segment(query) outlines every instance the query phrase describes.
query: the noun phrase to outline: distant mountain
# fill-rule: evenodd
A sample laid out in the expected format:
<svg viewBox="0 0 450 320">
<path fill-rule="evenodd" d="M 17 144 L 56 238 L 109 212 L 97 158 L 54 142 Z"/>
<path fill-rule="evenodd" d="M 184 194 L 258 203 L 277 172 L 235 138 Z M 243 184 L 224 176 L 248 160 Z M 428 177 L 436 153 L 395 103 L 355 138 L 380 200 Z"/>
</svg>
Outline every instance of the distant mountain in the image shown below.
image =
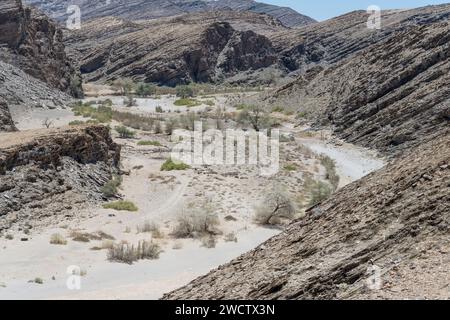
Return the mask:
<svg viewBox="0 0 450 320">
<path fill-rule="evenodd" d="M 317 22 L 308 16 L 303 15 L 288 7 L 281 7 L 258 2 L 251 0 L 222 0 L 218 1 L 200 0 L 99 0 L 96 1 L 88 0 L 25 0 L 26 3 L 38 7 L 52 17 L 60 21 L 64 21 L 67 16 L 67 9 L 69 5 L 78 5 L 82 13 L 82 19 L 88 19 L 98 17 L 111 16 L 123 18 L 130 20 L 146 19 L 150 19 L 173 16 L 181 14 L 203 12 L 217 10 L 250 11 L 250 12 L 267 14 L 279 20 L 284 26 L 291 27 L 298 27 Z"/>
</svg>

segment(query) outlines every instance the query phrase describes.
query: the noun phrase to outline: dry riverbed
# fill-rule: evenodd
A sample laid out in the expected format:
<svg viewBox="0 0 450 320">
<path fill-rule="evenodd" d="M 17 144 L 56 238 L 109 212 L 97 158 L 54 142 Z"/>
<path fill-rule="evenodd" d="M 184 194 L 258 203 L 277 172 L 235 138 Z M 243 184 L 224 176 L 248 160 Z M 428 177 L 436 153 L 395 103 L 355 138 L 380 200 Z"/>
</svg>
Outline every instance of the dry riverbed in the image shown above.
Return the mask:
<svg viewBox="0 0 450 320">
<path fill-rule="evenodd" d="M 305 195 L 304 182 L 307 177 L 318 180 L 325 179 L 325 169 L 320 165 L 319 154 L 325 154 L 334 160 L 340 179 L 340 187 L 381 167 L 383 163 L 375 154 L 348 144 L 332 144 L 320 139 L 318 134 L 304 135 L 304 129 L 287 124 L 280 127 L 284 134 L 294 136 L 292 140 L 281 143 L 280 156 L 280 170 L 276 175 L 269 177 L 260 176 L 256 167 L 244 166 L 223 167 L 219 166 L 197 166 L 181 171 L 160 171 L 161 166 L 169 156 L 169 150 L 172 144 L 166 135 L 139 131 L 135 139 L 121 139 L 113 132 L 115 141 L 122 144 L 122 170 L 130 174 L 124 175 L 120 191 L 122 198 L 133 202 L 138 208 L 137 212 L 121 211 L 88 205 L 71 219 L 58 221 L 41 230 L 34 231 L 24 243 L 18 236 L 13 239 L 0 238 L 0 299 L 155 299 L 251 249 L 280 232 L 283 228 L 266 228 L 254 223 L 255 208 L 274 185 L 282 185 L 297 204 L 300 217 L 309 198 Z M 214 247 L 208 249 L 200 239 L 177 239 L 171 235 L 179 216 L 192 205 L 201 201 L 211 203 L 219 219 Z M 141 240 L 150 240 L 158 243 L 162 250 L 158 260 L 140 260 L 132 265 L 107 261 L 107 249 L 100 249 L 107 241 L 137 243 Z M 43 119 L 52 119 L 55 125 L 64 125 L 75 119 L 81 119 L 68 110 L 41 110 L 14 115 L 20 129 L 41 128 Z M 130 109 L 133 112 L 154 114 L 156 106 L 162 106 L 164 110 L 174 112 L 174 97 L 164 96 L 157 99 L 141 99 L 137 106 Z M 69 290 L 66 283 L 70 276 L 66 270 L 71 266 L 77 266 L 81 271 L 81 290 Z M 74 232 L 91 234 L 101 231 L 112 239 L 91 240 L 84 242 L 74 241 L 71 236 Z M 157 235 L 147 232 L 137 232 L 147 222 L 157 224 L 159 231 Z M 52 234 L 60 234 L 68 242 L 64 245 L 49 244 Z M 162 146 L 141 146 L 136 143 L 141 140 L 158 141 Z M 215 104 L 226 107 L 226 96 L 214 96 Z M 118 110 L 125 109 L 120 104 L 122 97 L 111 97 Z M 179 109 L 182 114 L 186 109 Z"/>
</svg>

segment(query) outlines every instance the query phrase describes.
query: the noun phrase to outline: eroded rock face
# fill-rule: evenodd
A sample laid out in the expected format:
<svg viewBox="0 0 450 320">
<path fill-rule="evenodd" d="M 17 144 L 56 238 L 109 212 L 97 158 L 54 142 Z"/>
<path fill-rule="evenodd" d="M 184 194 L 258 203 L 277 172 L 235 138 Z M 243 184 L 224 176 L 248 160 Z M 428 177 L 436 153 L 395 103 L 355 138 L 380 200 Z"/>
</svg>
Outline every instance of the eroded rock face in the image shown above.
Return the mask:
<svg viewBox="0 0 450 320">
<path fill-rule="evenodd" d="M 280 25 L 267 17 L 248 13 L 238 13 L 228 12 L 225 21 L 219 21 L 224 18 L 221 12 L 212 13 L 135 23 L 114 18 L 101 18 L 84 24 L 81 30 L 68 34 L 67 42 L 72 56 L 80 61 L 80 68 L 86 81 L 107 81 L 122 77 L 132 78 L 136 81 L 153 82 L 171 86 L 191 82 L 205 82 L 222 81 L 240 72 L 256 70 L 272 66 L 277 60 L 277 56 L 270 40 L 265 36 L 252 31 L 239 29 L 245 24 L 262 25 L 262 30 L 285 29 Z"/>
<path fill-rule="evenodd" d="M 307 211 L 306 216 L 290 224 L 284 232 L 267 241 L 255 249 L 195 280 L 186 286 L 165 295 L 165 299 L 345 299 L 371 298 L 380 299 L 448 298 L 448 290 L 442 290 L 442 286 L 450 280 L 450 240 L 448 236 L 450 229 L 450 134 L 410 150 L 409 154 L 396 160 L 384 168 L 361 179 L 341 189 L 330 199 Z M 380 287 L 368 286 L 374 265 L 380 271 Z"/>
<path fill-rule="evenodd" d="M 53 87 L 77 97 L 82 95 L 80 76 L 66 56 L 65 49 L 62 39 L 62 32 L 48 17 L 32 9 L 22 6 L 21 0 L 3 0 L 0 4 L 0 60 L 13 65 L 19 68 L 37 79 L 39 79 Z"/>
<path fill-rule="evenodd" d="M 337 135 L 351 142 L 379 150 L 387 154 L 399 152 L 448 134 L 450 99 L 450 5 L 444 5 L 388 14 L 386 18 L 390 23 L 381 31 L 360 31 L 374 33 L 369 39 L 379 38 L 366 47 L 337 60 L 337 53 L 350 50 L 347 45 L 326 51 L 318 63 L 305 62 L 311 67 L 292 83 L 280 89 L 275 95 L 279 98 L 285 96 L 298 98 L 300 108 L 316 115 L 318 124 L 331 125 Z M 333 44 L 337 38 L 331 37 Z M 327 65 L 323 60 L 333 63 Z M 356 50 L 352 45 L 351 50 Z"/>
<path fill-rule="evenodd" d="M 111 140 L 108 128 L 101 126 L 53 129 L 49 130 L 36 130 L 13 133 L 0 134 L 0 231 L 9 228 L 14 224 L 23 225 L 31 223 L 35 224 L 47 217 L 57 218 L 60 213 L 70 214 L 70 209 L 78 207 L 85 207 L 86 203 L 98 201 L 102 199 L 100 187 L 110 179 L 113 173 L 117 171 L 120 159 L 120 147 Z"/>
<path fill-rule="evenodd" d="M 16 129 L 13 121 L 10 114 L 8 105 L 0 96 L 0 131 L 15 131 Z"/>
<path fill-rule="evenodd" d="M 184 13 L 191 13 L 206 12 L 216 10 L 230 10 L 238 12 L 249 12 L 267 14 L 277 19 L 287 27 L 297 27 L 317 22 L 315 20 L 307 16 L 301 14 L 290 8 L 277 6 L 258 2 L 251 0 L 227 0 L 213 1 L 191 0 L 150 0 L 112 0 L 109 4 L 102 0 L 79 0 L 75 1 L 61 0 L 25 0 L 26 2 L 43 10 L 48 14 L 61 21 L 66 21 L 67 17 L 66 11 L 69 5 L 74 4 L 79 5 L 84 19 L 90 19 L 100 17 L 110 16 L 123 18 L 129 20 L 153 19 L 178 15 Z"/>
</svg>

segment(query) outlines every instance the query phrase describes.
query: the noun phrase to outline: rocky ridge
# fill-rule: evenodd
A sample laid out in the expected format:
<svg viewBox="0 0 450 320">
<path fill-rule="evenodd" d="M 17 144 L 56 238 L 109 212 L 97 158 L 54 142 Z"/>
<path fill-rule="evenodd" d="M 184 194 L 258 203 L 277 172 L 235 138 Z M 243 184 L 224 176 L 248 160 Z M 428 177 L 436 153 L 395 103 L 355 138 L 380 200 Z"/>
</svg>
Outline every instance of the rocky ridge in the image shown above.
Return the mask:
<svg viewBox="0 0 450 320">
<path fill-rule="evenodd" d="M 285 29 L 278 22 L 267 16 L 256 15 L 251 13 L 213 12 L 147 21 L 137 23 L 109 17 L 96 19 L 83 25 L 81 30 L 69 34 L 66 41 L 72 57 L 80 62 L 80 68 L 86 81 L 106 81 L 121 77 L 131 78 L 137 81 L 153 82 L 165 85 L 173 85 L 191 82 L 219 82 L 242 73 L 263 69 L 271 66 L 276 63 L 277 57 L 270 40 L 263 34 L 254 32 L 252 28 L 256 29 L 260 27 L 262 33 Z M 91 43 L 95 38 L 96 44 Z"/>
<path fill-rule="evenodd" d="M 74 68 L 66 57 L 64 45 L 62 41 L 63 34 L 56 24 L 43 14 L 35 10 L 22 6 L 21 0 L 3 0 L 0 4 L 0 60 L 7 63 L 15 66 L 33 77 L 46 83 L 51 87 L 61 90 L 75 96 L 82 96 L 80 76 Z"/>
<path fill-rule="evenodd" d="M 333 62 L 328 66 L 320 63 L 311 67 L 296 80 L 278 90 L 275 94 L 276 99 L 293 97 L 301 103 L 300 112 L 314 114 L 320 125 L 331 125 L 338 136 L 350 142 L 377 149 L 387 154 L 391 154 L 448 134 L 450 107 L 450 37 L 450 5 L 417 9 L 410 11 L 393 13 L 395 22 L 379 32 L 373 31 L 380 39 L 366 48 L 336 62 L 329 50 L 327 61 Z"/>
<path fill-rule="evenodd" d="M 47 219 L 54 219 L 62 214 L 66 216 L 75 214 L 72 209 L 85 206 L 87 202 L 94 202 L 103 199 L 99 188 L 105 184 L 118 169 L 120 158 L 120 146 L 116 145 L 111 139 L 108 128 L 100 126 L 35 130 L 10 133 L 3 133 L 0 137 L 0 231 L 16 226 L 24 226 L 44 224 Z"/>
<path fill-rule="evenodd" d="M 66 11 L 69 5 L 78 5 L 83 15 L 83 20 L 88 20 L 94 18 L 109 16 L 123 18 L 132 21 L 154 19 L 178 15 L 188 13 L 196 13 L 220 10 L 229 10 L 237 12 L 249 12 L 265 14 L 269 15 L 277 19 L 287 27 L 297 27 L 317 22 L 315 20 L 307 16 L 301 14 L 290 8 L 277 6 L 258 2 L 251 0 L 226 0 L 216 1 L 182 0 L 169 1 L 167 0 L 154 0 L 150 1 L 146 0 L 113 0 L 108 3 L 105 1 L 79 0 L 75 1 L 61 0 L 25 0 L 29 4 L 35 6 L 41 9 L 49 15 L 60 21 L 66 21 L 68 16 Z"/>
</svg>

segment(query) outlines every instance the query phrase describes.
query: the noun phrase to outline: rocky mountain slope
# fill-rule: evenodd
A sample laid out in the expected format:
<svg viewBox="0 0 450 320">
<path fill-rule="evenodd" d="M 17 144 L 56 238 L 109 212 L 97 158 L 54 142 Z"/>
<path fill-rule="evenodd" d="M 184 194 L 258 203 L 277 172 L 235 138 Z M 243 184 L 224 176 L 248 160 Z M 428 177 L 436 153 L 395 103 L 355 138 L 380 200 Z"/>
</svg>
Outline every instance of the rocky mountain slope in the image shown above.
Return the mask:
<svg viewBox="0 0 450 320">
<path fill-rule="evenodd" d="M 34 77 L 43 81 L 52 87 L 69 93 L 76 96 L 81 94 L 80 79 L 78 74 L 66 57 L 64 46 L 62 39 L 63 34 L 57 26 L 44 15 L 36 11 L 22 6 L 21 1 L 11 0 L 3 0 L 0 4 L 0 60 L 13 65 L 19 68 Z"/>
<path fill-rule="evenodd" d="M 100 17 L 110 16 L 122 18 L 133 21 L 141 19 L 144 20 L 178 15 L 188 13 L 195 13 L 219 10 L 230 10 L 239 12 L 246 11 L 256 13 L 268 14 L 281 22 L 284 26 L 291 27 L 298 27 L 316 22 L 315 20 L 307 16 L 301 14 L 290 8 L 277 6 L 258 2 L 251 0 L 223 0 L 219 1 L 185 0 L 135 0 L 131 1 L 123 0 L 113 0 L 108 2 L 105 0 L 91 1 L 93 0 L 78 0 L 74 1 L 62 0 L 25 0 L 29 4 L 38 7 L 51 16 L 61 21 L 67 21 L 67 9 L 69 5 L 78 5 L 83 13 L 83 20 Z"/>
<path fill-rule="evenodd" d="M 112 174 L 117 171 L 120 158 L 120 147 L 111 140 L 108 129 L 103 126 L 93 126 L 89 127 L 67 128 L 45 130 L 36 130 L 0 134 L 0 232 L 14 225 L 20 226 L 37 225 L 49 217 L 53 219 L 59 215 L 74 214 L 69 210 L 85 205 L 87 201 L 98 201 L 102 198 L 100 187 L 110 179 Z"/>
<path fill-rule="evenodd" d="M 4 99 L 0 97 L 0 132 L 3 131 L 15 131 L 15 126 L 10 113 L 8 104 L 7 103 Z"/>
<path fill-rule="evenodd" d="M 375 148 L 387 153 L 403 150 L 443 135 L 448 127 L 450 116 L 450 5 L 444 5 L 399 12 L 392 12 L 386 16 L 386 24 L 381 31 L 374 31 L 365 48 L 361 48 L 361 42 L 356 47 L 351 41 L 338 46 L 335 36 L 331 37 L 333 50 L 324 50 L 317 63 L 303 62 L 307 69 L 298 79 L 275 92 L 275 98 L 295 97 L 300 106 L 299 111 L 316 115 L 320 124 L 332 125 L 336 134 L 348 141 L 368 147 Z"/>
<path fill-rule="evenodd" d="M 274 237 L 253 250 L 199 278 L 188 285 L 166 295 L 165 299 L 329 299 L 390 298 L 394 299 L 433 298 L 448 299 L 450 287 L 450 241 L 448 237 L 450 230 L 450 138 L 448 131 L 445 136 L 422 145 L 378 171 L 341 189 L 332 198 L 309 210 L 306 216 L 290 224 L 284 232 Z M 375 274 L 370 270 L 379 270 Z"/>
<path fill-rule="evenodd" d="M 276 64 L 277 58 L 275 51 L 270 41 L 264 34 L 286 29 L 279 22 L 267 16 L 244 12 L 239 13 L 229 11 L 223 12 L 201 13 L 147 21 L 136 23 L 109 17 L 96 19 L 83 24 L 81 30 L 69 33 L 66 42 L 72 57 L 80 62 L 80 68 L 86 81 L 106 81 L 121 77 L 132 78 L 136 81 L 154 82 L 165 85 L 175 85 L 180 83 L 221 81 L 248 72 L 252 72 L 266 68 Z M 247 79 L 250 77 L 243 74 L 242 78 Z M 252 31 L 258 29 L 259 33 Z"/>
</svg>

